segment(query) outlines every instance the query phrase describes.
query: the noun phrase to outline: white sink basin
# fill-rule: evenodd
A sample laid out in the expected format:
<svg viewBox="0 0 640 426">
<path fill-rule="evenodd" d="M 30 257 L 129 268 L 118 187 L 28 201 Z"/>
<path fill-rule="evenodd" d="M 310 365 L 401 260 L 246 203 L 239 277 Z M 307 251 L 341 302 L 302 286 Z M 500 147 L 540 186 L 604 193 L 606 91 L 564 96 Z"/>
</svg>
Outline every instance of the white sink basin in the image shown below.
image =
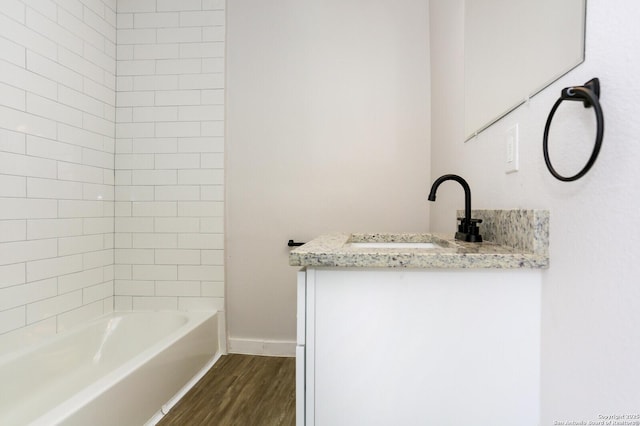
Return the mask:
<svg viewBox="0 0 640 426">
<path fill-rule="evenodd" d="M 354 248 L 381 248 L 404 249 L 428 249 L 441 248 L 437 244 L 430 242 L 352 242 L 347 244 Z"/>
</svg>

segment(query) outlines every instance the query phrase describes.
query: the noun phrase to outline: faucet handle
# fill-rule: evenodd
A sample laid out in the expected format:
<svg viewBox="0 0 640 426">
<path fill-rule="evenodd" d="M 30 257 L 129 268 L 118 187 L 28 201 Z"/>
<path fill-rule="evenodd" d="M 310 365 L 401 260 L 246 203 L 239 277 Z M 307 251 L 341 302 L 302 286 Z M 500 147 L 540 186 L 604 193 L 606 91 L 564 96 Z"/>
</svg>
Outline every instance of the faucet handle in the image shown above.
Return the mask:
<svg viewBox="0 0 640 426">
<path fill-rule="evenodd" d="M 464 217 L 457 217 L 460 222 L 458 226 L 458 231 L 456 234 L 456 239 L 460 239 L 469 242 L 482 242 L 482 237 L 479 232 L 478 224 L 484 221 L 480 219 L 471 218 L 468 224 Z"/>
<path fill-rule="evenodd" d="M 484 221 L 481 219 L 471 218 L 469 223 L 473 225 L 481 223 Z M 463 217 L 458 217 L 457 220 L 461 221 L 459 222 L 464 222 L 465 220 L 465 218 Z"/>
</svg>

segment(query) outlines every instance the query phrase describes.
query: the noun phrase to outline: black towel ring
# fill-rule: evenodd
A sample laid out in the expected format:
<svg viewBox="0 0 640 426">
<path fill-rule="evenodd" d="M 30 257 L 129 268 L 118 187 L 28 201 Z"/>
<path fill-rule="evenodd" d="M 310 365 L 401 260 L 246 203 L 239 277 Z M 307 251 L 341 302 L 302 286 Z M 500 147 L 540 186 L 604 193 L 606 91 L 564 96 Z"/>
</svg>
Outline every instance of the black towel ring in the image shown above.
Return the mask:
<svg viewBox="0 0 640 426">
<path fill-rule="evenodd" d="M 561 96 L 552 107 L 545 126 L 543 140 L 543 152 L 546 165 L 552 175 L 559 180 L 567 182 L 577 180 L 584 176 L 594 164 L 601 148 L 604 130 L 604 120 L 601 106 L 599 102 L 600 86 L 598 78 L 594 78 L 583 85 L 565 88 L 561 92 Z M 566 177 L 559 174 L 552 165 L 549 157 L 548 146 L 548 135 L 552 119 L 558 107 L 564 100 L 577 101 L 582 101 L 585 108 L 594 107 L 597 124 L 596 138 L 594 148 L 590 158 L 584 167 L 575 176 Z"/>
</svg>

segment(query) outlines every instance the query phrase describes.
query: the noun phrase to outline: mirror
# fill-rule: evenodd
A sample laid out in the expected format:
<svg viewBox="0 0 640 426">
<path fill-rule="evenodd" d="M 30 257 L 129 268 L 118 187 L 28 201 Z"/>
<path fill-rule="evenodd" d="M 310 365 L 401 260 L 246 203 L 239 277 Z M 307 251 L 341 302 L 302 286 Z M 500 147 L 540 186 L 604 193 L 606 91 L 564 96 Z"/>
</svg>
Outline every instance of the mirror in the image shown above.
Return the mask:
<svg viewBox="0 0 640 426">
<path fill-rule="evenodd" d="M 469 140 L 536 94 L 563 75 L 584 61 L 584 43 L 586 8 L 586 0 L 465 0 L 464 44 L 465 80 L 465 138 Z"/>
</svg>

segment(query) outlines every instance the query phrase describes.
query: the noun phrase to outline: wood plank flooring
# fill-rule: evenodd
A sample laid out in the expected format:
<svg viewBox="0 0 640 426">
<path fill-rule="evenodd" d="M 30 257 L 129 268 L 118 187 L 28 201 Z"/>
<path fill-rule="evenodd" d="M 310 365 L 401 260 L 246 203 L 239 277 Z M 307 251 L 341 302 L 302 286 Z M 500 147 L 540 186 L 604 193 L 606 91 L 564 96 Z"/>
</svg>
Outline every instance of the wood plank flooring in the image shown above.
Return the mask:
<svg viewBox="0 0 640 426">
<path fill-rule="evenodd" d="M 158 424 L 158 426 L 198 426 L 203 425 L 228 426 L 266 426 L 295 425 L 295 358 L 286 358 L 231 354 L 222 356 L 209 372 L 188 392 Z"/>
</svg>

